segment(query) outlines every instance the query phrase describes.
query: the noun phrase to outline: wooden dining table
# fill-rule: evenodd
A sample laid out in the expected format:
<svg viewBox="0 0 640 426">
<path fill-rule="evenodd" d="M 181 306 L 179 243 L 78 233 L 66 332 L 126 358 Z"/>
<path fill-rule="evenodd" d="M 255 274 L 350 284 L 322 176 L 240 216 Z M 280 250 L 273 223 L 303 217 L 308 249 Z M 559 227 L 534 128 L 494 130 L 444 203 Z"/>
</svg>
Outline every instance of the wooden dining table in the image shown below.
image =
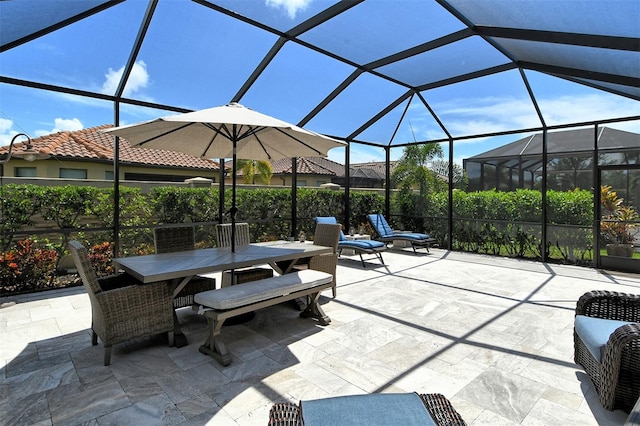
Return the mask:
<svg viewBox="0 0 640 426">
<path fill-rule="evenodd" d="M 126 272 L 143 283 L 149 283 L 161 281 L 171 281 L 173 289 L 173 298 L 177 295 L 192 278 L 196 275 L 268 264 L 278 273 L 283 274 L 290 272 L 294 265 L 301 260 L 323 254 L 332 253 L 333 248 L 307 243 L 291 241 L 273 241 L 271 242 L 253 243 L 236 247 L 233 253 L 230 248 L 209 248 L 167 253 L 115 258 L 113 262 L 115 268 Z M 176 326 L 176 346 L 180 347 L 186 345 L 186 339 L 180 329 L 176 316 L 174 315 Z"/>
</svg>

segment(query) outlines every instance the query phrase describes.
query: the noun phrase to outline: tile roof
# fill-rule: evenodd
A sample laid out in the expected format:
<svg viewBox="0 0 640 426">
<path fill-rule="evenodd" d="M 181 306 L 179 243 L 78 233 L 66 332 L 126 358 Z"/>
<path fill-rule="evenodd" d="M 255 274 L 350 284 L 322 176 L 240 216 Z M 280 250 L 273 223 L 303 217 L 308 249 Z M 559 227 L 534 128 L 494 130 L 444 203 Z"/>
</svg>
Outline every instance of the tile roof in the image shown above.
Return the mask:
<svg viewBox="0 0 640 426">
<path fill-rule="evenodd" d="M 104 125 L 75 131 L 64 131 L 47 135 L 32 139 L 33 149 L 49 154 L 53 157 L 71 159 L 92 160 L 113 160 L 114 155 L 113 148 L 113 136 L 101 132 L 101 130 L 113 127 L 112 125 Z M 219 170 L 219 163 L 213 160 L 197 158 L 180 152 L 131 147 L 126 139 L 120 138 L 120 162 L 135 165 L 146 165 L 208 170 Z M 14 150 L 20 149 L 26 145 L 26 141 L 15 142 Z M 8 152 L 8 146 L 0 147 L 0 155 Z"/>
<path fill-rule="evenodd" d="M 302 174 L 324 175 L 337 176 L 344 176 L 344 167 L 343 165 L 325 158 L 319 157 L 308 157 L 304 158 L 298 158 L 297 165 L 297 173 Z M 292 174 L 292 164 L 291 159 L 280 159 L 271 162 L 274 175 L 281 174 Z"/>
<path fill-rule="evenodd" d="M 370 169 L 383 176 L 385 176 L 386 164 L 383 160 L 379 162 L 353 163 L 350 166 L 352 171 L 359 169 Z M 397 160 L 395 161 L 390 161 L 390 172 L 393 172 L 398 162 Z"/>
</svg>

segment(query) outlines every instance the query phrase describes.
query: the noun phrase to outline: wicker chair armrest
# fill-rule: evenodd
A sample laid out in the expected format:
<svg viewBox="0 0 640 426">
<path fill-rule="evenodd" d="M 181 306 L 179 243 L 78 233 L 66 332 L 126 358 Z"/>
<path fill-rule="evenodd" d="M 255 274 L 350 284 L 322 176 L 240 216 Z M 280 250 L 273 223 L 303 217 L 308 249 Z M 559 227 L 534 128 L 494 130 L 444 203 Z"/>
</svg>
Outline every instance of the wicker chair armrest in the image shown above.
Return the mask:
<svg viewBox="0 0 640 426">
<path fill-rule="evenodd" d="M 419 396 L 435 423 L 441 426 L 447 425 L 448 426 L 465 426 L 466 423 L 458 412 L 456 411 L 447 398 L 440 394 L 419 394 Z"/>
<path fill-rule="evenodd" d="M 602 290 L 596 290 L 588 292 L 581 296 L 576 305 L 575 314 L 607 319 L 636 322 L 640 322 L 640 295 L 636 295 L 612 291 Z"/>
<path fill-rule="evenodd" d="M 132 312 L 153 310 L 161 310 L 157 307 L 166 305 L 166 311 L 171 312 L 172 300 L 172 294 L 166 281 L 140 285 L 134 285 L 123 287 L 101 292 L 95 295 L 96 299 L 104 311 L 105 315 L 113 316 L 124 315 L 130 315 Z"/>
<path fill-rule="evenodd" d="M 640 368 L 640 324 L 636 323 L 624 325 L 616 329 L 611 335 L 605 348 L 605 353 L 603 363 L 607 362 L 607 357 L 614 360 L 617 359 L 618 363 L 614 365 L 619 365 L 620 355 L 622 351 L 625 347 L 629 347 L 637 351 L 636 359 L 638 360 L 637 366 Z"/>
<path fill-rule="evenodd" d="M 638 392 L 640 373 L 640 324 L 633 323 L 621 326 L 612 333 L 606 345 L 600 371 L 600 384 L 601 399 L 612 402 L 612 406 L 616 406 L 614 400 L 627 399 L 623 405 L 632 406 L 634 401 L 638 398 Z M 621 385 L 621 378 L 627 384 Z"/>
<path fill-rule="evenodd" d="M 292 403 L 275 403 L 270 409 L 268 426 L 297 426 L 301 425 L 299 405 Z"/>
</svg>

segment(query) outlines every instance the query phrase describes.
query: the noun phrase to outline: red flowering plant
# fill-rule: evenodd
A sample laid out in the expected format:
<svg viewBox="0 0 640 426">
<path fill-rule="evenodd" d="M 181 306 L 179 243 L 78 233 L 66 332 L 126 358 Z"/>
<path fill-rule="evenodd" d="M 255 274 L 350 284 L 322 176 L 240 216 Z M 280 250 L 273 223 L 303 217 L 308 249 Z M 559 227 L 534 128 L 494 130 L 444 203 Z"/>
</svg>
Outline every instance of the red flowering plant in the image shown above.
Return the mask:
<svg viewBox="0 0 640 426">
<path fill-rule="evenodd" d="M 56 264 L 58 255 L 55 250 L 47 248 L 39 248 L 34 240 L 27 238 L 16 243 L 16 248 L 4 252 L 0 252 L 0 291 L 2 294 L 17 293 L 21 293 L 44 289 L 51 286 L 55 275 Z"/>
<path fill-rule="evenodd" d="M 115 269 L 113 266 L 113 244 L 110 242 L 104 242 L 91 246 L 88 253 L 89 259 L 96 273 L 96 275 L 100 277 L 115 274 Z"/>
</svg>

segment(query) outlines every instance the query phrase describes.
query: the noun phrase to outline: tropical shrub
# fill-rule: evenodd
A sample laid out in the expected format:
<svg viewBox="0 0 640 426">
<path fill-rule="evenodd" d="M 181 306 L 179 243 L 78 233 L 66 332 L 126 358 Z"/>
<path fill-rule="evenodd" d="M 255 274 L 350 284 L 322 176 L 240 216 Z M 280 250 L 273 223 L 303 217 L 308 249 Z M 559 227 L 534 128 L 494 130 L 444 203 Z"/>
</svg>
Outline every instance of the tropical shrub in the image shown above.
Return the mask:
<svg viewBox="0 0 640 426">
<path fill-rule="evenodd" d="M 66 244 L 69 238 L 80 239 L 89 249 L 91 258 L 98 275 L 113 274 L 113 190 L 88 187 L 40 187 L 32 185 L 7 185 L 3 188 L 2 201 L 7 220 L 2 225 L 3 248 L 0 252 L 0 276 L 3 288 L 36 289 L 49 285 L 57 273 L 55 265 L 66 253 Z M 452 198 L 453 220 L 453 234 L 449 240 L 447 219 L 449 208 L 448 192 L 431 192 L 421 197 L 413 191 L 396 191 L 392 197 L 390 223 L 395 227 L 430 233 L 442 248 L 538 259 L 542 257 L 542 196 L 539 191 L 522 189 L 512 192 L 483 191 L 470 193 L 454 189 Z M 196 226 L 197 247 L 215 246 L 214 225 L 218 222 L 219 192 L 217 188 L 189 188 L 159 185 L 144 195 L 139 188 L 120 187 L 120 255 L 148 254 L 153 252 L 152 228 L 157 224 L 191 222 Z M 580 263 L 592 259 L 593 196 L 590 191 L 551 191 L 547 192 L 547 245 L 553 258 L 567 262 Z M 258 241 L 285 239 L 291 235 L 291 189 L 285 188 L 249 189 L 237 188 L 238 221 L 250 222 L 252 239 Z M 340 222 L 345 223 L 344 193 L 340 191 L 306 188 L 297 188 L 297 227 L 308 235 L 313 235 L 315 216 L 335 216 Z M 367 214 L 384 211 L 384 196 L 371 191 L 351 191 L 350 196 L 351 219 L 350 226 L 370 232 L 366 218 Z M 37 230 L 46 243 L 18 242 L 17 235 L 29 235 L 30 230 Z M 228 213 L 231 206 L 231 189 L 224 193 L 225 209 L 224 221 L 230 221 Z M 29 263 L 36 258 L 40 264 Z"/>
<path fill-rule="evenodd" d="M 31 239 L 24 239 L 17 242 L 14 249 L 0 253 L 0 295 L 19 293 L 31 292 L 48 288 L 52 285 L 58 254 L 56 250 L 44 247 L 39 247 L 37 243 Z"/>
</svg>

